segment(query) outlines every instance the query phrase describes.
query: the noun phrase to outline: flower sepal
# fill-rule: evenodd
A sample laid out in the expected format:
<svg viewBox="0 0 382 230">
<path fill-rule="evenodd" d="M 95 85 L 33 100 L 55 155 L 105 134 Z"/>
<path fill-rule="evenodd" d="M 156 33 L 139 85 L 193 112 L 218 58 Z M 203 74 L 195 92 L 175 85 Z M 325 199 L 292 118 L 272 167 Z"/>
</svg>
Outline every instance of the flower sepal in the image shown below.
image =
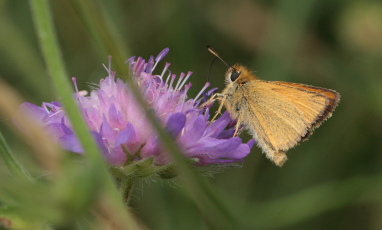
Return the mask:
<svg viewBox="0 0 382 230">
<path fill-rule="evenodd" d="M 174 168 L 174 163 L 163 165 L 157 165 L 154 163 L 154 159 L 155 158 L 151 157 L 146 159 L 140 160 L 136 160 L 127 164 L 123 166 L 111 166 L 110 171 L 113 175 L 116 178 L 133 177 L 138 179 L 141 178 L 145 178 L 156 175 L 163 179 L 170 179 L 175 178 L 178 174 Z M 189 158 L 190 164 L 198 163 L 198 158 Z"/>
<path fill-rule="evenodd" d="M 121 177 L 127 177 L 144 178 L 158 174 L 171 166 L 171 164 L 163 165 L 164 166 L 154 164 L 154 159 L 155 158 L 151 157 L 146 159 L 140 160 L 136 160 L 128 164 L 123 166 L 111 167 L 110 170 L 116 178 Z"/>
<path fill-rule="evenodd" d="M 157 172 L 158 176 L 159 176 L 163 179 L 172 179 L 178 176 L 178 174 L 174 168 L 174 163 L 172 163 L 168 165 L 167 166 L 162 168 L 163 169 Z M 199 159 L 197 158 L 187 158 L 187 162 L 188 160 L 190 164 L 193 165 L 197 164 L 199 161 Z"/>
<path fill-rule="evenodd" d="M 178 174 L 173 167 L 171 163 L 170 165 L 157 173 L 162 179 L 171 179 L 175 178 Z"/>
</svg>

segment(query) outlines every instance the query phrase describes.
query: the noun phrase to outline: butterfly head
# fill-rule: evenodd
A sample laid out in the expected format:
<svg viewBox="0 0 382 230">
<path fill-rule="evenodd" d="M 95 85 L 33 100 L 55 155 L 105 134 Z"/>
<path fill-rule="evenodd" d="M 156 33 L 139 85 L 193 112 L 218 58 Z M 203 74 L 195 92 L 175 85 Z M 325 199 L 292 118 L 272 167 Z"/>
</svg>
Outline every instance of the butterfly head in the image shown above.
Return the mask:
<svg viewBox="0 0 382 230">
<path fill-rule="evenodd" d="M 225 77 L 227 84 L 235 83 L 241 85 L 242 85 L 249 81 L 254 80 L 256 79 L 253 73 L 247 69 L 248 68 L 244 66 L 239 64 L 236 64 L 232 66 L 227 70 Z"/>
</svg>

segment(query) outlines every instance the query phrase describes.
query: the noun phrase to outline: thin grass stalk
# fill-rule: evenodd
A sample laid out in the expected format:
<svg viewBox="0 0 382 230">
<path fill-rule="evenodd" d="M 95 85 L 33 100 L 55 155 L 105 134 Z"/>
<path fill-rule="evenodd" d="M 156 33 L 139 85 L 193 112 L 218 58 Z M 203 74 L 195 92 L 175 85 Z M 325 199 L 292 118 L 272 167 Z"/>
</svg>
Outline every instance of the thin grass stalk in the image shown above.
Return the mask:
<svg viewBox="0 0 382 230">
<path fill-rule="evenodd" d="M 122 203 L 121 198 L 110 175 L 106 169 L 106 164 L 96 143 L 91 134 L 73 97 L 73 91 L 65 69 L 57 39 L 54 29 L 52 17 L 47 0 L 30 0 L 31 7 L 34 21 L 44 59 L 46 63 L 50 77 L 51 77 L 58 95 L 61 99 L 69 118 L 80 141 L 90 161 L 91 166 L 90 169 L 97 170 L 100 177 L 98 182 L 103 181 L 105 185 L 106 192 L 105 196 L 107 201 L 104 205 L 108 207 L 108 216 L 112 216 L 110 212 L 114 213 L 113 220 L 114 224 L 121 227 L 115 229 L 139 229 L 136 223 L 126 210 Z"/>
</svg>

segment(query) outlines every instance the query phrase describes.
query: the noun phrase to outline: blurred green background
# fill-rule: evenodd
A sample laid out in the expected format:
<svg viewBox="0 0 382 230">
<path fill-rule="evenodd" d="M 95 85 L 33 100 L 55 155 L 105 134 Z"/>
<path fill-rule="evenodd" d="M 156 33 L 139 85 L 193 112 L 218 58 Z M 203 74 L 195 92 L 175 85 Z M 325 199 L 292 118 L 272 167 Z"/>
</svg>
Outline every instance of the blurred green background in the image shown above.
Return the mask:
<svg viewBox="0 0 382 230">
<path fill-rule="evenodd" d="M 333 89 L 341 93 L 341 102 L 331 118 L 321 126 L 309 140 L 288 152 L 288 161 L 282 168 L 278 168 L 265 158 L 260 149 L 256 147 L 240 168 L 228 168 L 209 179 L 218 192 L 226 198 L 230 210 L 241 215 L 250 228 L 262 229 L 382 229 L 382 207 L 380 190 L 382 157 L 382 1 L 329 0 L 284 1 L 280 0 L 192 1 L 160 0 L 120 1 L 114 0 L 101 2 L 103 12 L 108 16 L 108 23 L 120 38 L 127 58 L 134 55 L 148 58 L 168 46 L 171 50 L 165 61 L 172 63 L 171 70 L 178 75 L 182 72 L 192 71 L 190 97 L 194 97 L 205 83 L 213 56 L 206 49 L 206 45 L 211 45 L 230 63 L 241 63 L 252 68 L 261 79 L 295 82 Z M 55 94 L 45 69 L 35 32 L 28 1 L 0 0 L 0 77 L 12 86 L 28 101 L 39 105 L 44 101 L 59 100 Z M 186 196 L 180 181 L 147 180 L 139 185 L 132 200 L 133 211 L 140 221 L 150 229 L 207 229 L 195 205 Z M 51 6 L 59 39 L 68 73 L 76 77 L 80 89 L 89 89 L 89 83 L 96 83 L 107 74 L 101 63 L 107 63 L 107 55 L 103 54 L 87 30 L 72 1 L 51 0 Z M 1 118 L 0 128 L 18 158 L 26 165 L 30 158 L 14 132 L 7 125 L 9 118 Z M 224 88 L 224 74 L 226 67 L 216 61 L 211 70 L 211 82 L 213 87 Z M 241 134 L 246 141 L 249 135 Z"/>
</svg>

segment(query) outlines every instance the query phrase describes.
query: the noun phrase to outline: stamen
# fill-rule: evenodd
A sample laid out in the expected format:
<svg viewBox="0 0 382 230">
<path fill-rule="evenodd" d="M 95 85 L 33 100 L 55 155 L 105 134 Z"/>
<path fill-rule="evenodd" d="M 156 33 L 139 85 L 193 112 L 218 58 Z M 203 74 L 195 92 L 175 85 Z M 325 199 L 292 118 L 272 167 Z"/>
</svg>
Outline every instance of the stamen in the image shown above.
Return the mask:
<svg viewBox="0 0 382 230">
<path fill-rule="evenodd" d="M 190 83 L 186 85 L 184 90 L 183 93 L 180 98 L 181 102 L 181 106 L 180 111 L 183 111 L 183 108 L 187 98 L 187 93 L 190 88 L 191 88 L 192 84 Z"/>
<path fill-rule="evenodd" d="M 139 76 L 143 70 L 145 66 L 145 62 L 144 59 L 141 59 L 141 61 L 139 63 L 137 62 L 136 70 L 135 72 L 136 76 Z"/>
<path fill-rule="evenodd" d="M 155 63 L 152 69 L 153 70 L 154 70 L 159 62 L 166 56 L 169 51 L 169 48 L 165 48 L 165 49 L 161 51 L 155 59 Z"/>
<path fill-rule="evenodd" d="M 156 62 L 158 62 L 162 60 L 168 53 L 170 49 L 169 48 L 165 48 L 165 49 L 161 51 L 155 59 Z"/>
<path fill-rule="evenodd" d="M 185 85 L 184 94 L 186 94 L 188 90 L 192 87 L 192 83 L 188 83 L 190 84 Z"/>
<path fill-rule="evenodd" d="M 44 102 L 42 104 L 42 108 L 44 108 L 47 113 L 51 113 L 49 112 L 53 111 L 54 105 L 50 103 Z"/>
<path fill-rule="evenodd" d="M 175 73 L 174 75 L 173 73 L 172 76 L 169 86 L 169 89 L 173 88 L 172 87 L 172 85 L 176 77 Z"/>
<path fill-rule="evenodd" d="M 150 73 L 150 75 L 153 71 L 154 62 L 154 58 L 155 57 L 151 56 L 148 61 L 146 67 L 145 71 L 146 73 Z"/>
<path fill-rule="evenodd" d="M 207 88 L 211 85 L 210 84 L 209 82 L 206 82 L 205 86 L 204 86 L 195 98 L 194 101 L 197 101 L 198 98 L 206 89 Z"/>
<path fill-rule="evenodd" d="M 78 89 L 77 82 L 75 77 L 72 77 L 72 81 L 74 85 L 76 93 L 77 99 L 81 102 L 82 102 L 81 99 L 81 97 L 79 96 L 81 96 Z"/>
<path fill-rule="evenodd" d="M 143 61 L 144 63 L 144 59 L 140 57 L 139 56 L 134 66 L 134 73 L 137 74 L 137 71 L 140 66 L 142 63 Z"/>
<path fill-rule="evenodd" d="M 136 56 L 133 56 L 129 58 L 125 61 L 125 64 L 132 63 L 130 64 L 134 64 Z"/>
<path fill-rule="evenodd" d="M 76 78 L 74 77 L 72 77 L 72 81 L 74 85 L 77 95 L 79 91 L 77 85 Z"/>
<path fill-rule="evenodd" d="M 166 64 L 160 76 L 161 76 L 162 80 L 164 77 L 164 75 L 168 68 L 171 64 L 166 62 Z M 155 66 L 154 67 L 155 69 Z"/>
<path fill-rule="evenodd" d="M 104 64 L 102 64 L 102 65 L 108 73 L 109 75 L 109 76 L 113 74 L 112 71 L 112 56 L 108 56 L 108 67 Z"/>
<path fill-rule="evenodd" d="M 180 83 L 184 77 L 186 75 L 183 73 L 181 73 L 177 83 L 174 90 L 176 91 L 177 90 L 179 85 L 180 85 Z"/>
<path fill-rule="evenodd" d="M 182 89 L 183 85 L 187 82 L 189 78 L 193 73 L 194 72 L 189 71 L 186 76 L 185 78 L 179 87 L 179 89 Z"/>
<path fill-rule="evenodd" d="M 169 75 L 167 76 L 165 84 L 168 85 L 168 82 L 170 78 L 171 75 L 172 77 L 172 74 L 170 70 L 169 71 Z"/>
<path fill-rule="evenodd" d="M 109 69 L 111 72 L 112 68 L 112 56 L 110 55 L 108 57 L 109 65 Z"/>
<path fill-rule="evenodd" d="M 195 112 L 199 113 L 201 111 L 199 109 L 193 108 L 191 109 L 190 109 L 184 112 L 186 114 L 193 112 Z"/>
<path fill-rule="evenodd" d="M 154 75 L 152 76 L 155 83 L 157 83 L 158 86 L 161 86 L 163 84 L 163 80 L 161 76 L 157 75 Z"/>
<path fill-rule="evenodd" d="M 210 96 L 214 94 L 218 89 L 219 88 L 214 88 L 210 90 L 206 93 L 206 96 Z"/>
<path fill-rule="evenodd" d="M 42 119 L 43 122 L 48 122 L 49 119 L 53 117 L 62 112 L 64 111 L 61 109 L 59 109 L 59 110 L 51 114 L 49 114 Z"/>
<path fill-rule="evenodd" d="M 203 101 L 206 102 L 207 102 L 212 95 L 218 90 L 218 88 L 214 88 L 208 91 L 208 92 L 203 94 Z"/>
</svg>

